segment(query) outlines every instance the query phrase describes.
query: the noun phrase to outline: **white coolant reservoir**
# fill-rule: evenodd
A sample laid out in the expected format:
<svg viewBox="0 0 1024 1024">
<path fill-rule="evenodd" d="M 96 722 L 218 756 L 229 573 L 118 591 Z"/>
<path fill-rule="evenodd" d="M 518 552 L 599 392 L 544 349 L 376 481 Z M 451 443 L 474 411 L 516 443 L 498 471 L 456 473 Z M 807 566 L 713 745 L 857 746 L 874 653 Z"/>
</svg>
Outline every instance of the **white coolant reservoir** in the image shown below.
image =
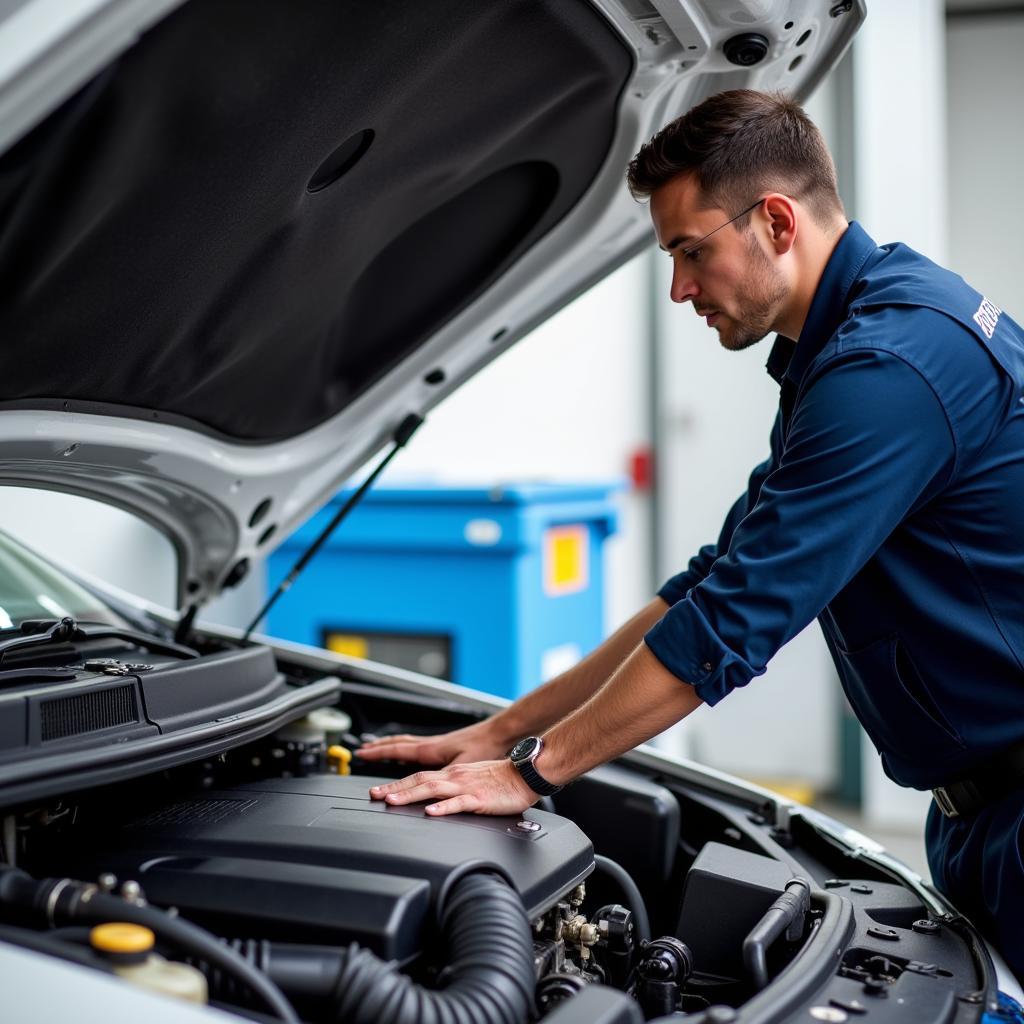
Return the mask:
<svg viewBox="0 0 1024 1024">
<path fill-rule="evenodd" d="M 108 960 L 115 974 L 131 984 L 190 1002 L 204 1004 L 208 1002 L 208 989 L 206 978 L 198 969 L 186 964 L 170 961 L 154 952 L 155 937 L 150 929 L 131 923 L 111 922 L 94 927 L 90 933 L 90 944 Z"/>
<path fill-rule="evenodd" d="M 274 734 L 278 740 L 309 744 L 322 743 L 330 745 L 340 742 L 342 735 L 351 729 L 352 721 L 349 715 L 335 708 L 322 708 L 312 711 L 307 715 L 284 726 Z"/>
</svg>

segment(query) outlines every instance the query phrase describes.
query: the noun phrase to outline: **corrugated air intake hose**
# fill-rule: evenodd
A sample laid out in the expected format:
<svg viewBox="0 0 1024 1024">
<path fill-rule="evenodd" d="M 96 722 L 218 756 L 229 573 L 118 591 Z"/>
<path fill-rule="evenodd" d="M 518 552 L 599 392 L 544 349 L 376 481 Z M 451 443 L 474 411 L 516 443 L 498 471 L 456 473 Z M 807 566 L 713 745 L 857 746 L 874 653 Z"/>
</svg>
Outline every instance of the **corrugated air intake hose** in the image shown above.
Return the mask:
<svg viewBox="0 0 1024 1024">
<path fill-rule="evenodd" d="M 372 953 L 356 946 L 350 947 L 341 966 L 334 991 L 335 1019 L 341 1024 L 525 1024 L 532 1009 L 535 984 L 531 929 L 519 897 L 504 880 L 490 873 L 467 874 L 453 884 L 440 913 L 446 966 L 440 977 L 441 989 L 426 989 Z"/>
</svg>

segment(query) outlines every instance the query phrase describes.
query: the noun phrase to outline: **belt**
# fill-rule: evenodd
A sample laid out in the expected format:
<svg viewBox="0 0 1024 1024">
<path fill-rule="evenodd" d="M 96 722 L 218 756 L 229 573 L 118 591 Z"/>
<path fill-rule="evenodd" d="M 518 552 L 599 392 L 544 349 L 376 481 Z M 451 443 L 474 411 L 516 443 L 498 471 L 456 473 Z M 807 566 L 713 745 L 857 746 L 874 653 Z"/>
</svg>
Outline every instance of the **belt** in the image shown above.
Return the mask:
<svg viewBox="0 0 1024 1024">
<path fill-rule="evenodd" d="M 1024 788 L 1024 741 L 1009 748 L 975 768 L 970 775 L 932 790 L 933 797 L 941 812 L 948 818 L 958 818 L 973 814 L 1014 790 Z"/>
</svg>

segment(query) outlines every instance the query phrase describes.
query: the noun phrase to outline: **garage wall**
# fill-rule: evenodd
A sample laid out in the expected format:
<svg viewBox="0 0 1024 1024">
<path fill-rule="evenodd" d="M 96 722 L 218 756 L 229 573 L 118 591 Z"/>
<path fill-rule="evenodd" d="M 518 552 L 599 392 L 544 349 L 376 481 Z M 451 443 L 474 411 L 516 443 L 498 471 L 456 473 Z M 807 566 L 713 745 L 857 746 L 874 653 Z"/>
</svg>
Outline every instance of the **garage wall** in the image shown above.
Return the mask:
<svg viewBox="0 0 1024 1024">
<path fill-rule="evenodd" d="M 1024 92 L 1024 6 L 1018 5 L 1017 12 L 979 15 L 968 12 L 948 19 L 946 40 L 948 111 L 949 245 L 948 264 L 1019 322 L 1024 322 L 1024 262 L 1020 251 L 1024 238 L 1024 198 L 1021 191 L 1021 173 L 1024 166 L 1024 141 L 1021 102 Z"/>
<path fill-rule="evenodd" d="M 631 453 L 648 442 L 647 374 L 649 337 L 646 260 L 643 256 L 627 264 L 502 355 L 434 410 L 407 450 L 396 461 L 388 480 L 427 478 L 459 482 L 625 480 Z M 626 490 L 619 496 L 620 531 L 606 543 L 606 630 L 612 630 L 652 597 L 645 496 Z"/>
</svg>

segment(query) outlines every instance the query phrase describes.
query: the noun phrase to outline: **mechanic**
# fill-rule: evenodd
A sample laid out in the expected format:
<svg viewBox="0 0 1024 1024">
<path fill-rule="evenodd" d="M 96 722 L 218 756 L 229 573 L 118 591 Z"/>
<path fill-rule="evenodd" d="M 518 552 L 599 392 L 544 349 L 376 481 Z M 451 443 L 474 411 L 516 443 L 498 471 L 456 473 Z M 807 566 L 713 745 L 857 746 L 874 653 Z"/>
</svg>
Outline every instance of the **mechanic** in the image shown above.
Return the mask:
<svg viewBox="0 0 1024 1024">
<path fill-rule="evenodd" d="M 713 705 L 760 674 L 777 651 L 817 615 L 849 701 L 896 783 L 935 792 L 926 830 L 932 879 L 1001 951 L 1014 971 L 1024 978 L 1024 869 L 1020 839 L 1024 800 L 1024 330 L 960 278 L 899 243 L 879 247 L 856 222 L 848 223 L 837 190 L 834 165 L 820 134 L 797 104 L 783 97 L 739 89 L 712 97 L 657 133 L 629 164 L 628 185 L 635 198 L 648 198 L 657 239 L 673 261 L 672 300 L 692 303 L 728 350 L 741 350 L 777 331 L 766 368 L 782 389 L 768 457 L 727 516 L 720 536 L 660 589 L 658 596 L 580 664 L 483 722 L 439 737 L 382 737 L 358 751 L 367 760 L 386 758 L 446 767 L 373 788 L 370 796 L 398 804 L 430 799 L 427 813 L 517 813 L 582 773 L 650 739 L 703 704 Z"/>
</svg>

